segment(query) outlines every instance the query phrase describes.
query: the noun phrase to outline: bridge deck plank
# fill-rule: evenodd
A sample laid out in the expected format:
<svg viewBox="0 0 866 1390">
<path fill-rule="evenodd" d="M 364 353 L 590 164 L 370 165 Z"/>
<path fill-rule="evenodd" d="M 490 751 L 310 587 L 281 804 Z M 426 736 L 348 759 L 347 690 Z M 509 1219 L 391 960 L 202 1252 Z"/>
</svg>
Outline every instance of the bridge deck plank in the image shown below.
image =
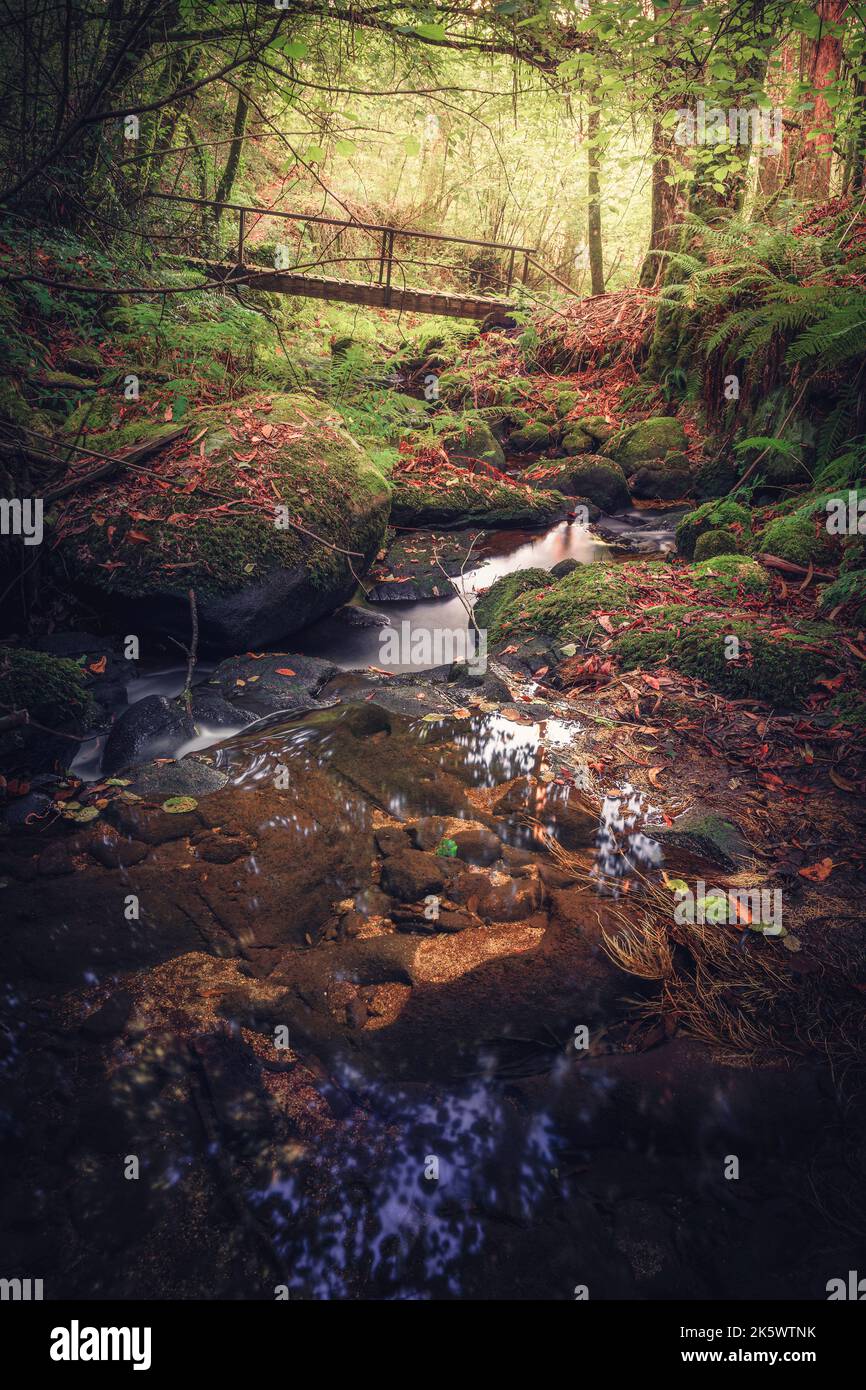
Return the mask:
<svg viewBox="0 0 866 1390">
<path fill-rule="evenodd" d="M 509 301 L 482 295 L 468 295 L 451 292 L 359 282 L 286 271 L 262 270 L 248 264 L 243 267 L 208 262 L 198 263 L 216 278 L 244 272 L 247 286 L 271 292 L 350 303 L 399 311 L 434 314 L 449 317 L 484 319 L 489 313 L 506 312 L 515 306 Z"/>
</svg>

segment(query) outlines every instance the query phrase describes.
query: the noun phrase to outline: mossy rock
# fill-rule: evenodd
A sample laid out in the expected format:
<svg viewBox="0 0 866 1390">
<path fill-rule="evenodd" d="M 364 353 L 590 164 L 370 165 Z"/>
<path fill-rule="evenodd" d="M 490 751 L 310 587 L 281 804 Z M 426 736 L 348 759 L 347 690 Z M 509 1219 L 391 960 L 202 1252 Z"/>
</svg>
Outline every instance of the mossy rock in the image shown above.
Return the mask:
<svg viewBox="0 0 866 1390">
<path fill-rule="evenodd" d="M 740 552 L 740 544 L 736 535 L 731 531 L 725 528 L 719 528 L 714 530 L 702 532 L 697 538 L 694 549 L 694 557 L 695 562 L 713 558 L 720 555 L 736 554 Z"/>
<path fill-rule="evenodd" d="M 494 392 L 496 402 L 504 404 L 518 404 L 530 397 L 534 389 L 534 383 L 525 377 L 515 377 L 503 382 L 495 383 Z"/>
<path fill-rule="evenodd" d="M 482 630 L 496 632 L 502 612 L 521 594 L 546 587 L 551 583 L 550 573 L 538 567 L 514 572 L 500 577 L 478 600 L 474 609 L 474 620 Z"/>
<path fill-rule="evenodd" d="M 537 595 L 533 596 L 529 620 L 521 619 L 520 614 L 524 607 L 519 598 L 506 605 L 500 606 L 491 640 L 497 641 L 522 629 L 556 638 L 562 643 L 574 639 L 583 639 L 597 627 L 594 613 L 615 611 L 628 603 L 632 585 L 625 566 L 614 566 L 599 562 L 579 566 Z"/>
<path fill-rule="evenodd" d="M 210 428 L 202 448 L 189 456 L 190 492 L 182 490 L 187 473 L 181 469 L 170 492 L 151 491 L 146 498 L 146 517 L 134 521 L 127 515 L 113 516 L 111 483 L 93 497 L 91 525 L 60 546 L 66 568 L 89 593 L 123 599 L 124 618 L 186 640 L 189 634 L 189 588 L 197 595 L 202 643 L 205 649 L 226 652 L 268 646 L 338 607 L 352 595 L 358 579 L 384 539 L 390 494 L 388 482 L 364 450 L 347 434 L 339 417 L 311 396 L 299 395 L 235 401 L 229 411 L 201 411 L 190 424 Z M 236 459 L 246 444 L 233 438 L 227 426 L 236 426 L 239 409 L 248 411 L 246 430 L 269 426 L 274 433 L 255 464 Z M 248 496 L 246 468 L 267 466 L 274 503 L 242 506 Z M 282 523 L 287 515 L 316 534 L 325 544 Z M 356 552 L 351 566 L 344 550 Z"/>
<path fill-rule="evenodd" d="M 96 713 L 96 707 L 88 690 L 84 671 L 78 662 L 25 648 L 1 647 L 0 652 L 0 703 L 14 710 L 27 710 L 32 719 L 51 728 L 80 727 Z"/>
<path fill-rule="evenodd" d="M 840 606 L 844 606 L 851 621 L 860 625 L 866 624 L 866 570 L 859 568 L 840 573 L 839 577 L 820 591 L 819 606 L 823 612 L 830 612 Z"/>
<path fill-rule="evenodd" d="M 625 476 L 621 468 L 610 460 L 597 455 L 587 455 L 581 457 L 566 459 L 548 468 L 533 468 L 522 475 L 529 484 L 555 488 L 571 496 L 586 498 L 603 512 L 611 512 L 629 506 L 630 496 Z"/>
<path fill-rule="evenodd" d="M 562 431 L 557 452 L 566 457 L 592 452 L 596 444 L 591 434 L 583 427 L 581 422 L 573 421 L 568 421 Z"/>
<path fill-rule="evenodd" d="M 106 452 L 112 453 L 149 440 L 154 440 L 177 429 L 178 423 L 157 419 L 149 413 L 145 400 L 127 401 L 123 398 L 122 380 L 117 386 L 101 389 L 78 403 L 66 419 L 62 427 L 62 434 L 67 438 Z"/>
<path fill-rule="evenodd" d="M 66 367 L 73 372 L 89 376 L 98 375 L 103 371 L 105 365 L 100 351 L 90 344 L 82 343 L 74 346 L 66 351 L 63 359 Z"/>
<path fill-rule="evenodd" d="M 749 423 L 746 437 L 771 437 L 787 447 L 784 452 L 773 449 L 766 453 L 757 467 L 757 474 L 774 487 L 784 487 L 808 481 L 810 477 L 809 467 L 814 457 L 816 434 L 815 426 L 806 416 L 792 411 L 792 393 L 789 386 L 770 391 L 758 404 Z M 746 469 L 763 451 L 763 445 L 742 453 L 741 466 Z"/>
<path fill-rule="evenodd" d="M 557 432 L 548 425 L 536 421 L 513 431 L 509 436 L 508 441 L 509 451 L 518 454 L 540 452 L 552 446 L 555 442 Z"/>
<path fill-rule="evenodd" d="M 50 436 L 56 427 L 49 413 L 45 411 L 34 409 L 24 398 L 19 388 L 8 378 L 0 378 L 0 420 L 45 436 Z"/>
<path fill-rule="evenodd" d="M 579 401 L 579 396 L 577 392 L 565 389 L 557 391 L 555 398 L 553 407 L 557 418 L 562 419 L 569 415 L 576 407 Z"/>
<path fill-rule="evenodd" d="M 525 410 L 516 406 L 499 405 L 480 408 L 475 414 L 488 424 L 496 439 L 501 443 L 507 436 L 510 431 L 521 428 L 529 423 L 529 415 Z"/>
<path fill-rule="evenodd" d="M 638 468 L 629 480 L 632 495 L 638 499 L 671 501 L 676 499 L 689 497 L 692 491 L 693 478 L 689 461 L 686 455 L 678 452 L 672 452 L 664 458 Z"/>
<path fill-rule="evenodd" d="M 592 440 L 597 445 L 607 444 L 617 432 L 614 426 L 608 423 L 601 415 L 583 415 L 575 422 Z"/>
<path fill-rule="evenodd" d="M 699 535 L 711 530 L 740 528 L 740 534 L 751 534 L 751 513 L 745 506 L 730 499 L 710 500 L 682 518 L 676 529 L 676 541 L 678 552 L 688 559 L 693 559 L 696 541 Z"/>
<path fill-rule="evenodd" d="M 681 847 L 692 853 L 727 868 L 732 868 L 752 857 L 751 847 L 739 827 L 712 812 L 696 810 L 687 812 L 677 817 L 670 826 L 665 825 L 651 828 L 652 838 L 664 846 Z"/>
<path fill-rule="evenodd" d="M 501 471 L 506 463 L 505 455 L 489 424 L 484 419 L 470 418 L 456 431 L 449 430 L 442 435 L 442 443 L 449 457 L 455 459 L 478 459 Z"/>
<path fill-rule="evenodd" d="M 720 598 L 734 598 L 741 593 L 765 597 L 771 593 L 770 579 L 763 567 L 749 557 L 739 554 L 721 553 L 714 557 L 703 559 L 694 566 L 693 575 L 696 588 Z"/>
<path fill-rule="evenodd" d="M 479 474 L 455 470 L 453 474 L 444 476 L 439 485 L 420 484 L 398 475 L 392 494 L 391 519 L 395 525 L 413 527 L 437 526 L 445 528 L 459 526 L 544 526 L 565 516 L 570 508 L 567 499 L 555 491 L 536 491 Z M 446 486 L 453 478 L 459 480 L 452 486 Z"/>
<path fill-rule="evenodd" d="M 626 468 L 664 458 L 670 451 L 681 451 L 686 449 L 688 442 L 682 423 L 672 417 L 661 416 L 648 419 L 627 427 L 609 440 L 604 452 Z"/>
<path fill-rule="evenodd" d="M 829 668 L 834 631 L 828 624 L 804 623 L 796 634 L 775 632 L 771 620 L 728 611 L 727 607 L 715 613 L 692 609 L 685 605 L 671 605 L 643 611 L 644 626 L 615 636 L 611 647 L 625 669 L 648 669 L 662 661 L 687 675 L 698 678 L 731 698 L 756 698 L 781 707 L 797 707 L 811 691 L 815 678 Z M 739 659 L 727 658 L 732 636 L 739 642 Z M 823 644 L 827 654 L 813 648 Z"/>
<path fill-rule="evenodd" d="M 806 505 L 789 514 L 777 517 L 766 526 L 759 537 L 758 544 L 762 552 L 805 567 L 810 563 L 819 565 L 833 557 L 833 545 L 826 528 L 826 516 L 815 515 L 813 506 Z"/>
<path fill-rule="evenodd" d="M 697 469 L 694 477 L 693 488 L 694 496 L 700 500 L 726 497 L 734 486 L 739 475 L 734 463 L 730 459 L 720 458 L 703 462 Z"/>
</svg>

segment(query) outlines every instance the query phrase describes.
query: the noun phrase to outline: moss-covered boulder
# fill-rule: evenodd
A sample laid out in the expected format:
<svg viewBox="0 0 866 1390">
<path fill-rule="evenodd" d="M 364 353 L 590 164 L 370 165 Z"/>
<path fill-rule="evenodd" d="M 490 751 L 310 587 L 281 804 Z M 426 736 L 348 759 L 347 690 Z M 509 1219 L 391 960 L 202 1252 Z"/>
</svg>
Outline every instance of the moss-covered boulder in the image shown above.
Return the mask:
<svg viewBox="0 0 866 1390">
<path fill-rule="evenodd" d="M 458 430 L 447 430 L 442 437 L 442 443 L 449 457 L 458 460 L 480 460 L 499 470 L 503 469 L 506 462 L 505 455 L 490 426 L 485 419 L 468 418 Z"/>
<path fill-rule="evenodd" d="M 188 641 L 190 626 L 188 590 L 196 592 L 202 648 L 227 653 L 270 645 L 345 603 L 384 537 L 391 494 L 387 480 L 331 409 L 309 396 L 283 396 L 270 400 L 259 396 L 199 415 L 193 423 L 208 432 L 196 446 L 159 461 L 169 489 L 155 488 L 147 475 L 133 475 L 125 487 L 124 508 L 119 513 L 113 484 L 94 490 L 76 524 L 60 524 L 62 561 L 92 602 L 118 600 L 132 631 L 157 630 Z"/>
<path fill-rule="evenodd" d="M 751 529 L 751 514 L 747 507 L 730 499 L 709 500 L 682 518 L 676 529 L 676 541 L 678 552 L 688 559 L 693 558 L 697 537 L 707 531 L 722 529 L 729 529 L 741 537 L 749 536 Z"/>
<path fill-rule="evenodd" d="M 694 549 L 694 560 L 697 562 L 725 554 L 736 554 L 740 552 L 741 546 L 737 536 L 727 528 L 720 528 L 704 532 L 697 537 Z"/>
<path fill-rule="evenodd" d="M 815 513 L 814 505 L 806 505 L 794 511 L 776 518 L 765 527 L 758 538 L 758 546 L 762 552 L 799 565 L 808 566 L 810 562 L 817 566 L 833 557 L 833 544 L 826 525 L 827 519 L 826 513 Z"/>
<path fill-rule="evenodd" d="M 28 723 L 0 733 L 0 770 L 6 773 L 23 771 L 29 773 L 68 766 L 80 746 L 77 742 L 63 737 L 63 733 L 81 734 L 100 722 L 99 711 L 89 691 L 87 674 L 79 662 L 32 649 L 3 646 L 0 651 L 0 714 L 26 711 L 31 721 L 44 727 L 38 728 Z M 57 737 L 47 731 L 58 731 Z"/>
<path fill-rule="evenodd" d="M 527 411 L 518 406 L 497 405 L 480 408 L 476 413 L 477 417 L 488 424 L 497 441 L 501 443 L 511 431 L 521 428 L 529 423 L 529 416 Z"/>
<path fill-rule="evenodd" d="M 537 567 L 514 572 L 500 577 L 478 600 L 474 609 L 474 620 L 482 630 L 496 632 L 502 614 L 518 596 L 532 590 L 538 590 L 549 586 L 552 582 L 550 573 Z"/>
<path fill-rule="evenodd" d="M 547 586 L 530 596 L 532 602 L 525 606 L 519 597 L 499 605 L 492 627 L 491 637 L 494 642 L 511 637 L 523 629 L 558 639 L 562 644 L 577 639 L 582 640 L 598 627 L 596 615 L 609 613 L 625 606 L 632 590 L 625 566 L 614 566 L 599 562 L 579 566 L 553 584 L 547 574 Z M 531 609 L 529 620 L 521 619 L 520 615 L 527 605 Z"/>
<path fill-rule="evenodd" d="M 820 593 L 819 606 L 823 612 L 829 613 L 840 607 L 845 609 L 850 620 L 860 625 L 866 624 L 866 569 L 851 569 L 839 575 L 837 579 L 825 587 Z"/>
<path fill-rule="evenodd" d="M 672 451 L 684 451 L 689 443 L 682 424 L 672 417 L 652 417 L 627 427 L 612 437 L 603 451 L 626 468 L 633 468 L 649 461 L 662 459 Z"/>
<path fill-rule="evenodd" d="M 438 391 L 440 399 L 452 405 L 461 405 L 468 400 L 471 402 L 472 388 L 472 380 L 471 373 L 464 369 L 453 369 L 441 374 L 438 379 Z"/>
<path fill-rule="evenodd" d="M 767 573 L 762 566 L 747 556 L 728 553 L 723 553 L 711 558 L 704 559 L 694 565 L 693 576 L 695 587 L 701 592 L 711 594 L 716 597 L 733 599 L 742 594 L 768 597 L 772 587 Z"/>
<path fill-rule="evenodd" d="M 612 512 L 628 506 L 630 499 L 628 487 L 624 473 L 614 462 L 597 455 L 588 455 L 567 459 L 550 466 L 530 469 L 520 475 L 533 486 L 552 487 L 570 496 L 585 498 L 603 511 Z"/>
<path fill-rule="evenodd" d="M 629 479 L 632 494 L 635 498 L 650 500 L 671 500 L 688 497 L 692 494 L 693 477 L 690 462 L 684 453 L 675 451 L 670 453 L 664 458 L 639 467 Z"/>
<path fill-rule="evenodd" d="M 86 675 L 81 665 L 76 661 L 25 648 L 4 647 L 0 648 L 0 704 L 12 710 L 26 710 L 32 719 L 52 728 L 78 727 L 95 713 L 95 706 L 87 687 Z"/>
<path fill-rule="evenodd" d="M 556 452 L 563 456 L 571 456 L 587 452 L 596 453 L 610 438 L 615 431 L 602 417 L 590 415 L 564 421 L 561 427 L 561 433 Z"/>
<path fill-rule="evenodd" d="M 717 458 L 705 461 L 699 465 L 695 473 L 693 483 L 693 496 L 702 501 L 714 498 L 721 498 L 727 495 L 734 486 L 739 475 L 734 462 L 729 458 Z"/>
<path fill-rule="evenodd" d="M 644 611 L 640 626 L 615 636 L 611 647 L 625 669 L 646 668 L 665 662 L 683 673 L 698 678 L 732 698 L 756 698 L 781 707 L 797 706 L 810 692 L 817 676 L 829 669 L 834 633 L 829 624 L 805 623 L 796 634 L 779 630 L 770 618 L 732 612 L 726 605 L 715 611 L 696 610 L 680 603 Z"/>
<path fill-rule="evenodd" d="M 549 425 L 537 420 L 513 431 L 508 438 L 508 450 L 512 453 L 519 454 L 541 452 L 554 445 L 558 436 L 557 430 Z"/>
<path fill-rule="evenodd" d="M 567 389 L 562 389 L 556 392 L 553 403 L 553 408 L 558 419 L 563 419 L 571 413 L 577 406 L 579 399 L 578 392 Z"/>
<path fill-rule="evenodd" d="M 796 410 L 791 387 L 773 389 L 758 403 L 746 430 L 745 438 L 770 439 L 779 447 L 769 447 L 761 442 L 751 448 L 739 451 L 741 467 L 747 468 L 761 455 L 756 472 L 756 480 L 763 479 L 775 489 L 808 481 L 815 453 L 816 431 L 813 422 Z"/>
<path fill-rule="evenodd" d="M 556 452 L 565 457 L 570 457 L 584 453 L 593 452 L 596 446 L 591 435 L 580 426 L 579 422 L 567 422 L 562 431 Z"/>
<path fill-rule="evenodd" d="M 559 493 L 551 490 L 535 491 L 528 487 L 455 468 L 438 470 L 435 477 L 418 477 L 411 474 L 397 474 L 392 494 L 391 519 L 395 525 L 412 527 L 503 526 L 543 526 L 565 517 L 570 509 L 570 502 Z"/>
</svg>

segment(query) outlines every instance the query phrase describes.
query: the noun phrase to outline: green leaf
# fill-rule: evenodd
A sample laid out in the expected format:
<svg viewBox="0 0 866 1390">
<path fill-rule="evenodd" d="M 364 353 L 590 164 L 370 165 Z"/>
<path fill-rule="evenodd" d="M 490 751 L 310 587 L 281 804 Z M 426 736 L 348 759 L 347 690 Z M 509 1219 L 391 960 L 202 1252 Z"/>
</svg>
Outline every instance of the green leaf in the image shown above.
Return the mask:
<svg viewBox="0 0 866 1390">
<path fill-rule="evenodd" d="M 348 157 L 354 154 L 356 149 L 356 145 L 353 141 L 346 139 L 339 139 L 335 145 L 335 150 L 338 155 Z"/>
<path fill-rule="evenodd" d="M 436 849 L 435 854 L 441 857 L 456 857 L 458 851 L 458 847 L 455 841 L 450 838 L 443 838 L 440 842 Z"/>
<path fill-rule="evenodd" d="M 294 60 L 302 60 L 308 56 L 309 52 L 309 45 L 303 42 L 290 40 L 282 42 L 278 46 L 281 52 L 287 57 Z"/>
<path fill-rule="evenodd" d="M 444 26 L 439 24 L 425 23 L 413 26 L 413 32 L 420 37 L 440 41 L 446 39 L 446 31 Z"/>
<path fill-rule="evenodd" d="M 403 147 L 407 156 L 414 157 L 420 153 L 421 148 L 421 144 L 418 138 L 414 135 L 407 135 L 403 141 Z"/>
<path fill-rule="evenodd" d="M 198 804 L 197 799 L 189 796 L 174 796 L 169 798 L 162 803 L 162 810 L 170 814 L 180 814 L 194 810 Z"/>
<path fill-rule="evenodd" d="M 305 153 L 305 159 L 309 162 L 322 162 L 325 158 L 325 151 L 322 146 L 314 144 L 308 147 Z"/>
</svg>

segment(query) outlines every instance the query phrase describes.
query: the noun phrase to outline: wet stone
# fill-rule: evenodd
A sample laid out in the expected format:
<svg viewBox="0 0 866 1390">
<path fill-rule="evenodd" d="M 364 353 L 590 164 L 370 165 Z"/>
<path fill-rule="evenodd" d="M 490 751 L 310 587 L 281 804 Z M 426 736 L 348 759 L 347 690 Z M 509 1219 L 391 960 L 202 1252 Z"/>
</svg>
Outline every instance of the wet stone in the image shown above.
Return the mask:
<svg viewBox="0 0 866 1390">
<path fill-rule="evenodd" d="M 483 866 L 492 865 L 500 858 L 502 851 L 502 844 L 498 836 L 486 829 L 471 829 L 457 832 L 451 837 L 457 846 L 457 857 L 469 864 Z"/>
<path fill-rule="evenodd" d="M 133 999 L 131 994 L 122 990 L 113 993 L 107 1001 L 91 1013 L 80 1025 L 82 1035 L 92 1040 L 102 1042 L 118 1035 L 123 1031 L 133 1007 Z"/>
<path fill-rule="evenodd" d="M 40 855 L 37 862 L 37 873 L 43 877 L 58 877 L 75 873 L 75 867 L 68 853 L 66 846 L 61 843 L 55 843 L 48 846 Z"/>
<path fill-rule="evenodd" d="M 382 872 L 382 885 L 385 890 L 403 902 L 414 902 L 443 888 L 446 881 L 446 869 L 442 859 L 416 850 L 406 849 L 388 858 Z"/>
<path fill-rule="evenodd" d="M 446 834 L 447 821 L 441 817 L 423 817 L 411 830 L 416 847 L 420 850 L 431 850 L 436 848 Z"/>
<path fill-rule="evenodd" d="M 132 775 L 130 790 L 146 799 L 161 800 L 176 796 L 201 796 L 220 789 L 229 781 L 227 775 L 203 760 L 191 756 L 169 763 L 148 765 L 135 769 Z"/>
<path fill-rule="evenodd" d="M 141 841 L 121 836 L 111 825 L 101 825 L 87 844 L 87 849 L 92 858 L 105 867 L 111 869 L 133 865 L 142 861 L 147 855 L 147 845 Z"/>
<path fill-rule="evenodd" d="M 383 856 L 393 855 L 409 848 L 407 837 L 403 830 L 390 827 L 386 827 L 376 831 L 374 836 L 377 848 Z"/>
</svg>

